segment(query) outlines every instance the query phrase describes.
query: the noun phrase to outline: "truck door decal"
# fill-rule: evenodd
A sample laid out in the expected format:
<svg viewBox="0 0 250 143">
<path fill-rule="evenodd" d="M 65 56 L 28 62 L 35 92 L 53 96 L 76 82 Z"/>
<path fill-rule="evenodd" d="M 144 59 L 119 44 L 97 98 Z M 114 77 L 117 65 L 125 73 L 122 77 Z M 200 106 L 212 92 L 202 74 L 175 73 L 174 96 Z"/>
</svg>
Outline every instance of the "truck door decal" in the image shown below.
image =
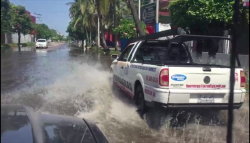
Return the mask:
<svg viewBox="0 0 250 143">
<path fill-rule="evenodd" d="M 132 84 L 127 81 L 123 79 L 118 76 L 114 75 L 114 80 L 116 81 L 122 85 L 127 88 L 131 91 L 132 91 Z"/>
</svg>

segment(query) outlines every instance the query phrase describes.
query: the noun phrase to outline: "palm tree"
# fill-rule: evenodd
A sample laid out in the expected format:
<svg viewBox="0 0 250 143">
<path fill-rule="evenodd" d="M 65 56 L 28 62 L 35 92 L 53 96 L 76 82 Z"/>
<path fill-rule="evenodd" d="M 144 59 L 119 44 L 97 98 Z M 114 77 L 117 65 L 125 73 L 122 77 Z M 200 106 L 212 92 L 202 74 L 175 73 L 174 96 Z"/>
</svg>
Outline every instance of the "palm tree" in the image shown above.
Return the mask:
<svg viewBox="0 0 250 143">
<path fill-rule="evenodd" d="M 105 18 L 105 17 L 108 13 L 110 4 L 110 0 L 95 0 L 96 7 L 99 20 L 101 26 L 100 27 L 101 37 L 102 43 L 105 49 L 106 47 L 107 49 L 106 40 L 105 42 L 104 28 L 105 24 L 104 26 L 103 21 Z"/>
<path fill-rule="evenodd" d="M 127 2 L 125 2 L 117 0 L 75 0 L 75 2 L 66 3 L 68 4 L 66 5 L 71 5 L 70 10 L 70 17 L 74 24 L 74 27 L 83 27 L 84 31 L 86 31 L 86 34 L 89 40 L 90 41 L 91 41 L 91 37 L 96 34 L 97 37 L 97 32 L 101 32 L 101 39 L 100 39 L 104 46 L 104 48 L 107 48 L 105 39 L 104 34 L 105 28 L 106 26 L 109 32 L 110 32 L 112 28 L 115 28 L 121 19 L 126 18 L 131 15 L 131 11 L 127 8 Z M 97 31 L 97 26 L 96 24 L 99 17 L 100 23 L 100 31 Z M 116 38 L 115 39 L 117 40 L 117 36 L 115 36 Z"/>
<path fill-rule="evenodd" d="M 138 15 L 136 11 L 135 5 L 133 0 L 128 0 L 129 6 L 131 10 L 131 12 L 133 16 L 133 18 L 135 22 L 136 28 L 138 31 L 140 36 L 144 36 L 145 34 L 142 28 L 141 23 L 139 19 Z"/>
<path fill-rule="evenodd" d="M 80 28 L 86 34 L 88 43 L 92 42 L 91 41 L 92 33 L 91 35 L 92 30 L 90 30 L 95 28 L 93 28 L 95 25 L 95 20 L 94 22 L 95 17 L 96 17 L 94 13 L 95 13 L 95 8 L 91 2 L 93 1 L 88 1 L 78 0 L 78 1 L 67 3 L 67 5 L 71 5 L 70 9 L 70 13 L 69 15 L 73 24 L 73 27 L 76 28 Z M 90 32 L 89 34 L 87 33 Z"/>
<path fill-rule="evenodd" d="M 100 0 L 102 1 L 96 0 L 97 1 L 91 0 L 76 0 L 76 1 L 71 3 L 67 3 L 67 5 L 71 4 L 70 11 L 70 17 L 76 19 L 75 24 L 74 26 L 79 25 L 80 22 L 82 26 L 86 28 L 86 31 L 91 31 L 95 29 L 97 21 L 97 17 L 99 18 L 100 22 L 100 30 L 102 38 L 101 39 L 105 49 L 106 48 L 107 48 L 105 39 L 104 35 L 104 31 L 103 18 L 105 18 L 105 14 L 107 14 L 109 9 L 109 0 Z M 91 33 L 88 37 L 92 37 Z M 97 6 L 97 2 L 98 4 L 98 9 Z M 99 8 L 99 13 L 98 11 Z"/>
</svg>

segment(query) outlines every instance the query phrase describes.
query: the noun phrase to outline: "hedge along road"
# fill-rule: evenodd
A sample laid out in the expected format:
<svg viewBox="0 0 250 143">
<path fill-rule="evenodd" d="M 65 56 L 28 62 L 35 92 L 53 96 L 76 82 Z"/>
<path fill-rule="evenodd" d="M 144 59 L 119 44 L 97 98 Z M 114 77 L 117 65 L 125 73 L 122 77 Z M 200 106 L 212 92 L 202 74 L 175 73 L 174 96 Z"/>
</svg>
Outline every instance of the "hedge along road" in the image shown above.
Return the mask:
<svg viewBox="0 0 250 143">
<path fill-rule="evenodd" d="M 162 110 L 152 110 L 146 115 L 145 119 L 141 119 L 138 115 L 135 107 L 132 101 L 119 91 L 113 92 L 110 85 L 110 73 L 107 71 L 111 61 L 107 56 L 98 58 L 95 54 L 86 55 L 78 51 L 74 48 L 70 48 L 66 43 L 53 48 L 34 50 L 29 50 L 18 52 L 7 52 L 1 55 L 1 104 L 7 103 L 22 104 L 33 107 L 34 109 L 42 112 L 75 116 L 87 118 L 97 123 L 97 124 L 105 134 L 111 143 L 155 143 L 159 142 L 163 143 L 184 142 L 195 143 L 212 142 L 226 142 L 226 114 L 228 113 L 223 111 L 219 113 L 209 112 L 203 113 L 182 113 L 179 117 L 179 124 L 178 128 L 171 128 L 170 123 L 172 115 Z M 248 127 L 249 123 L 249 104 L 247 103 L 239 110 L 235 111 L 235 136 L 234 138 L 235 142 L 248 142 L 249 131 Z"/>
</svg>

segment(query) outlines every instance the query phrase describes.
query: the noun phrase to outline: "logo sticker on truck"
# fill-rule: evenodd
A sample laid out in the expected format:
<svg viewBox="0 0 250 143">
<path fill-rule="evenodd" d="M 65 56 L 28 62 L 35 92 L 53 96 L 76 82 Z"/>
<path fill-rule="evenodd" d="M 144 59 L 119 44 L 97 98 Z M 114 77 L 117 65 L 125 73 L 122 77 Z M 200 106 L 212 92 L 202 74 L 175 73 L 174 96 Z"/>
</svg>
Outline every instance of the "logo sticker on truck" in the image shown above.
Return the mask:
<svg viewBox="0 0 250 143">
<path fill-rule="evenodd" d="M 186 87 L 187 88 L 204 88 L 215 89 L 219 89 L 226 88 L 226 85 L 217 84 L 219 85 L 211 84 L 199 84 L 191 85 L 187 84 Z"/>
<path fill-rule="evenodd" d="M 170 85 L 174 88 L 177 88 L 184 87 L 184 84 L 172 84 Z"/>
<path fill-rule="evenodd" d="M 155 97 L 155 92 L 148 89 L 145 89 L 145 93 L 154 97 Z"/>
<path fill-rule="evenodd" d="M 188 78 L 184 75 L 180 74 L 174 74 L 176 75 L 172 75 L 171 78 L 172 80 L 177 81 L 184 81 Z"/>
<path fill-rule="evenodd" d="M 151 82 L 158 83 L 158 78 L 151 76 L 146 75 L 146 80 Z"/>
<path fill-rule="evenodd" d="M 132 65 L 129 67 L 134 68 L 142 70 L 145 70 L 153 72 L 156 72 L 156 69 L 158 68 L 148 67 L 136 65 Z"/>
</svg>

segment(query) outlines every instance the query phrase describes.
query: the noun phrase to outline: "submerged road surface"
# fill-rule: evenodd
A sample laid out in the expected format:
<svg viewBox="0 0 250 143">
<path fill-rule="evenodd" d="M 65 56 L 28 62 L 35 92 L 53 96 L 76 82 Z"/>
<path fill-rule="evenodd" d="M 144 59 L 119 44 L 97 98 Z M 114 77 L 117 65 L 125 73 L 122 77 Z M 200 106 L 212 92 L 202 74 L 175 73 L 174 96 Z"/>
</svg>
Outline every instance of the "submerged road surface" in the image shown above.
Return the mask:
<svg viewBox="0 0 250 143">
<path fill-rule="evenodd" d="M 41 112 L 74 116 L 87 118 L 95 122 L 105 134 L 111 143 L 210 143 L 222 143 L 226 142 L 226 130 L 227 112 L 221 111 L 222 112 L 186 113 L 173 114 L 162 110 L 151 110 L 142 120 L 138 115 L 132 100 L 120 92 L 112 92 L 109 78 L 111 76 L 107 69 L 111 62 L 109 57 L 104 57 L 93 54 L 86 54 L 70 47 L 66 43 L 61 45 L 47 49 L 32 50 L 27 49 L 20 52 L 6 52 L 1 55 L 1 104 L 21 104 L 29 106 Z M 235 111 L 234 140 L 235 143 L 245 143 L 249 142 L 249 105 L 248 100 L 240 110 Z M 179 119 L 173 124 L 173 119 Z"/>
</svg>

